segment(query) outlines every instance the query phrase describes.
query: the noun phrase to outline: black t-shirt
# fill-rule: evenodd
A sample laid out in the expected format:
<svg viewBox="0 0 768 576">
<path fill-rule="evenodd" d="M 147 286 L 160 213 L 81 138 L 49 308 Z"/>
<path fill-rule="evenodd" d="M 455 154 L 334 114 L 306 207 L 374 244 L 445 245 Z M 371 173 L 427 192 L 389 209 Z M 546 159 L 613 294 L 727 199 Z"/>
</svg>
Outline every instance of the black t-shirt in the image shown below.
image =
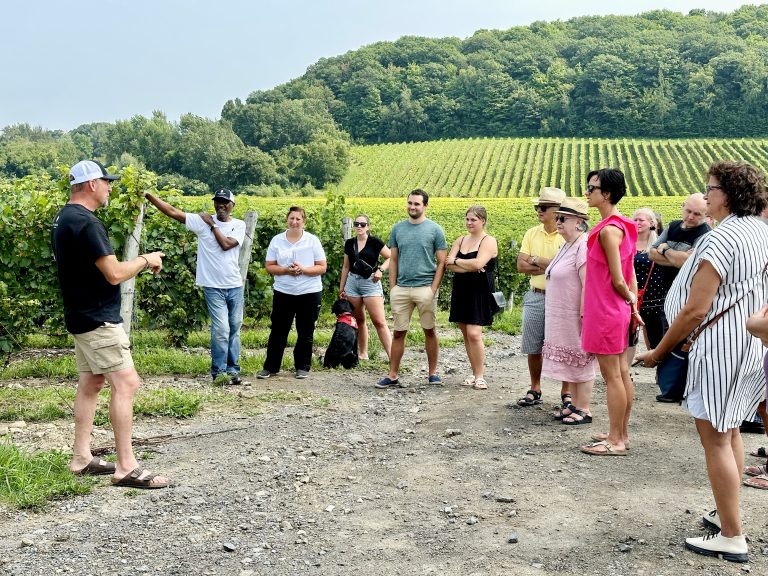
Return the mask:
<svg viewBox="0 0 768 576">
<path fill-rule="evenodd" d="M 373 236 L 368 236 L 365 246 L 359 253 L 360 259 L 375 268 L 377 265 L 380 252 L 384 246 L 384 242 L 378 238 Z M 355 254 L 354 242 L 357 242 L 357 237 L 355 236 L 345 241 L 344 251 L 349 259 L 350 267 L 358 257 Z"/>
<path fill-rule="evenodd" d="M 121 323 L 120 310 L 121 301 L 119 285 L 111 285 L 106 279 L 95 263 L 98 258 L 114 254 L 105 228 L 101 222 L 90 210 L 79 204 L 66 204 L 53 221 L 51 236 L 53 250 L 57 265 L 59 281 L 63 298 L 65 323 L 68 331 L 74 334 L 79 334 L 91 331 L 100 326 L 105 322 Z"/>
</svg>

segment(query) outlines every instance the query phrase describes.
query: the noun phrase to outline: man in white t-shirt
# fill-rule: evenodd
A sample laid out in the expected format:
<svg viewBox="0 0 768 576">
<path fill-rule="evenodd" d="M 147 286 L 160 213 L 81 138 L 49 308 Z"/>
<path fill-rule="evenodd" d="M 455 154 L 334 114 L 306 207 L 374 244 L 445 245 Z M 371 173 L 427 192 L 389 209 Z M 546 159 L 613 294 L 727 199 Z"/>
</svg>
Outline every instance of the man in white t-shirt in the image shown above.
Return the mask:
<svg viewBox="0 0 768 576">
<path fill-rule="evenodd" d="M 214 216 L 206 212 L 186 213 L 149 193 L 144 196 L 164 214 L 182 223 L 198 236 L 196 284 L 202 287 L 211 321 L 211 376 L 215 380 L 222 375 L 229 376 L 231 384 L 241 384 L 239 363 L 240 347 L 240 330 L 243 318 L 243 281 L 239 267 L 240 248 L 245 237 L 245 222 L 231 217 L 235 199 L 234 195 L 230 190 L 222 189 L 215 193 L 213 200 L 215 212 Z"/>
</svg>

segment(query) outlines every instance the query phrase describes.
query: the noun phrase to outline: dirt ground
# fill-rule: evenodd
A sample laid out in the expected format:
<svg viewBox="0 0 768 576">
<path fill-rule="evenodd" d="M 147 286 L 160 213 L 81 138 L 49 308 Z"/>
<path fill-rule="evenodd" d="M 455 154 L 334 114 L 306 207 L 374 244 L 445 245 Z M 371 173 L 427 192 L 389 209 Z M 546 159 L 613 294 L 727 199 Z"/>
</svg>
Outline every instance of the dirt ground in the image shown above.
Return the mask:
<svg viewBox="0 0 768 576">
<path fill-rule="evenodd" d="M 137 438 L 169 433 L 186 437 L 161 444 L 147 464 L 172 477 L 177 485 L 162 491 L 139 491 L 114 488 L 103 477 L 91 495 L 59 501 L 39 513 L 0 508 L 0 574 L 23 576 L 76 573 L 84 575 L 170 574 L 233 575 L 504 575 L 581 574 L 606 575 L 733 575 L 749 572 L 768 575 L 768 493 L 748 488 L 742 491 L 744 529 L 750 540 L 750 564 L 739 565 L 686 552 L 683 538 L 703 534 L 700 517 L 713 508 L 701 450 L 690 418 L 676 405 L 656 404 L 652 370 L 633 368 L 636 390 L 630 454 L 626 457 L 591 457 L 577 451 L 592 433 L 606 430 L 605 388 L 599 377 L 595 388 L 594 423 L 588 426 L 564 426 L 552 420 L 551 409 L 559 399 L 559 383 L 545 382 L 543 406 L 516 410 L 507 406 L 527 390 L 527 367 L 516 337 L 491 334 L 494 344 L 487 349 L 489 391 L 477 391 L 459 386 L 468 369 L 462 347 L 440 352 L 445 386 L 426 386 L 424 349 L 406 351 L 408 389 L 378 390 L 372 386 L 382 371 L 315 371 L 303 382 L 286 373 L 266 381 L 253 380 L 240 391 L 245 396 L 269 389 L 306 392 L 303 402 L 269 404 L 260 416 L 211 413 L 188 420 L 139 419 L 135 429 Z M 16 443 L 30 448 L 69 446 L 72 430 L 70 421 L 27 426 L 13 434 Z M 747 450 L 765 444 L 765 436 L 744 435 Z M 209 385 L 203 378 L 173 379 L 192 388 Z M 95 444 L 111 442 L 109 430 L 98 430 Z M 146 379 L 147 386 L 163 385 L 169 378 Z"/>
</svg>

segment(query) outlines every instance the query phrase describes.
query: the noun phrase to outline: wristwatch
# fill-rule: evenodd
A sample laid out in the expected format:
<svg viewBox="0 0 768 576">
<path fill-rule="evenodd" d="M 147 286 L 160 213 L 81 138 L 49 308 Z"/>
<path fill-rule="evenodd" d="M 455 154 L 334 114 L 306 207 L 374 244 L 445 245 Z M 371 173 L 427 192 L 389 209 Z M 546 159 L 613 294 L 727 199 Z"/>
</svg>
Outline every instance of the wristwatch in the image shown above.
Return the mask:
<svg viewBox="0 0 768 576">
<path fill-rule="evenodd" d="M 213 225 L 209 225 L 211 226 L 209 227 L 211 231 L 212 231 L 217 228 L 219 227 L 215 224 L 211 224 Z"/>
<path fill-rule="evenodd" d="M 660 252 L 660 253 L 663 257 L 669 249 L 670 249 L 668 245 L 665 245 L 665 246 Z"/>
</svg>

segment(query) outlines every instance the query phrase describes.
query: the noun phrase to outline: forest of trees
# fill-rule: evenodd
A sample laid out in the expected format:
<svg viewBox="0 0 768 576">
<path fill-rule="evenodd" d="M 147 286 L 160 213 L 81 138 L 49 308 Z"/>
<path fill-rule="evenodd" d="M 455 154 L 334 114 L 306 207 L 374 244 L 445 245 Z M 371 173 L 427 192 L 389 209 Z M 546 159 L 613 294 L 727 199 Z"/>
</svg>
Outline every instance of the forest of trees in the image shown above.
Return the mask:
<svg viewBox="0 0 768 576">
<path fill-rule="evenodd" d="M 404 37 L 394 42 L 380 42 L 313 64 L 302 77 L 270 90 L 253 92 L 245 101 L 234 99 L 224 104 L 220 121 L 187 114 L 170 123 L 162 113 L 109 123 L 88 124 L 66 133 L 21 125 L 6 127 L 0 137 L 0 173 L 16 177 L 95 155 L 114 165 L 137 162 L 165 176 L 167 182 L 191 193 L 206 193 L 210 187 L 228 186 L 253 193 L 267 193 L 273 188 L 321 187 L 340 180 L 349 165 L 350 144 L 415 141 L 471 137 L 553 136 L 682 138 L 687 137 L 760 137 L 768 135 L 768 5 L 743 7 L 729 14 L 694 10 L 687 15 L 659 9 L 636 16 L 577 17 L 567 21 L 539 22 L 506 30 L 480 30 L 467 39 Z"/>
</svg>

